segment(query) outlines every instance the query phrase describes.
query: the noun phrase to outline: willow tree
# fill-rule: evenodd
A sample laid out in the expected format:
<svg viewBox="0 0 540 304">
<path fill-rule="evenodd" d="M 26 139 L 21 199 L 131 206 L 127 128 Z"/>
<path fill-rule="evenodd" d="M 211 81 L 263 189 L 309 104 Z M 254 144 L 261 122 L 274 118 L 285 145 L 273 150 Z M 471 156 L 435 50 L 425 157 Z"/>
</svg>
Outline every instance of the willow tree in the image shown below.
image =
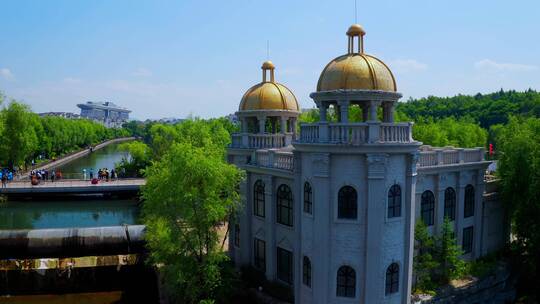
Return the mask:
<svg viewBox="0 0 540 304">
<path fill-rule="evenodd" d="M 150 263 L 159 265 L 171 292 L 185 303 L 193 303 L 216 298 L 216 293 L 222 283 L 223 270 L 220 265 L 226 260 L 220 239 L 220 229 L 239 203 L 238 185 L 241 179 L 241 173 L 235 166 L 227 164 L 224 160 L 223 148 L 213 145 L 195 146 L 188 142 L 174 143 L 166 153 L 146 171 L 147 183 L 143 190 L 144 205 L 143 210 L 144 221 L 147 226 L 147 241 L 150 251 Z"/>
</svg>

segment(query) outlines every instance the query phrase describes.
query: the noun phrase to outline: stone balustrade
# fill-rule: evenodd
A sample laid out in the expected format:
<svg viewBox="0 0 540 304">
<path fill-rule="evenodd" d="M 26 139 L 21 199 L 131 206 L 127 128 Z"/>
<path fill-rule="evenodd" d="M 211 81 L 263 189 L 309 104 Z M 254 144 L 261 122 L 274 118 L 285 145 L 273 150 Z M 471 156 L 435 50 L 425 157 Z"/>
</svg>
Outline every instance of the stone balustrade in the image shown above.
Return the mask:
<svg viewBox="0 0 540 304">
<path fill-rule="evenodd" d="M 300 129 L 300 134 L 299 143 L 325 143 L 334 144 L 357 145 L 372 143 L 410 143 L 415 141 L 412 138 L 412 123 L 382 123 L 378 122 L 356 123 L 337 123 L 319 122 L 310 124 L 301 124 Z"/>
<path fill-rule="evenodd" d="M 244 133 L 233 133 L 232 136 L 232 141 L 230 147 L 233 148 L 261 149 L 278 148 L 284 147 L 288 145 L 292 142 L 293 134 L 291 133 L 262 134 Z"/>
<path fill-rule="evenodd" d="M 476 162 L 483 161 L 485 152 L 483 148 L 455 148 L 451 147 L 435 148 L 428 146 L 422 146 L 420 152 L 420 156 L 418 164 L 419 167 L 425 167 L 456 164 Z"/>
<path fill-rule="evenodd" d="M 251 164 L 262 167 L 274 168 L 279 169 L 291 171 L 294 169 L 294 157 L 292 152 L 281 151 L 273 150 L 257 150 L 253 155 L 251 160 Z"/>
</svg>

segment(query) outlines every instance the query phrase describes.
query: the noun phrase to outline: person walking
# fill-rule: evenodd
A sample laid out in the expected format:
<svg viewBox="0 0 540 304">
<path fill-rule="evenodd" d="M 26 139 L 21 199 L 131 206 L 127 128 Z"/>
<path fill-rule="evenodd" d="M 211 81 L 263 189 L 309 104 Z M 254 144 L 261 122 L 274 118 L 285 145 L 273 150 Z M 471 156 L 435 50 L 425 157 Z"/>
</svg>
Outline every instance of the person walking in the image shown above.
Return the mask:
<svg viewBox="0 0 540 304">
<path fill-rule="evenodd" d="M 94 176 L 94 174 L 93 169 L 90 169 L 90 173 L 89 174 L 90 180 L 92 180 Z"/>
<path fill-rule="evenodd" d="M 54 182 L 56 173 L 54 169 L 51 171 L 51 182 Z"/>
<path fill-rule="evenodd" d="M 2 174 L 2 179 L 1 177 L 2 184 L 2 188 L 6 188 L 7 186 L 7 176 L 4 172 L 4 174 Z"/>
</svg>

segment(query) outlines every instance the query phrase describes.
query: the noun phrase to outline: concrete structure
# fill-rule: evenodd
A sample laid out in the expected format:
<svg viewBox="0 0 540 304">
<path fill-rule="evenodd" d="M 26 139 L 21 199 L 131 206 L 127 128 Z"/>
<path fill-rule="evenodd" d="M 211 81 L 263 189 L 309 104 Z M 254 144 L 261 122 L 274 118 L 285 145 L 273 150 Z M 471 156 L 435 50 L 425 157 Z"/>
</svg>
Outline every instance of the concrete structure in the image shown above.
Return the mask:
<svg viewBox="0 0 540 304">
<path fill-rule="evenodd" d="M 11 196 L 53 195 L 58 194 L 82 194 L 103 193 L 107 194 L 136 193 L 140 190 L 140 187 L 144 185 L 147 180 L 140 178 L 135 178 L 133 179 L 117 179 L 108 181 L 101 181 L 97 184 L 93 184 L 88 180 L 60 180 L 53 182 L 46 181 L 34 186 L 28 181 L 17 181 L 8 183 L 6 188 L 0 188 L 0 194 Z"/>
<path fill-rule="evenodd" d="M 490 162 L 484 160 L 484 149 L 436 148 L 425 146 L 412 138 L 412 123 L 398 123 L 394 121 L 394 107 L 401 95 L 396 90 L 396 82 L 390 69 L 376 57 L 364 53 L 363 39 L 365 32 L 358 24 L 348 29 L 348 53 L 331 61 L 322 72 L 315 92 L 310 95 L 319 109 L 320 119 L 316 123 L 300 125 L 300 135 L 296 135 L 296 121 L 299 111 L 294 95 L 285 87 L 274 83 L 274 64 L 263 63 L 263 82 L 249 89 L 242 99 L 237 115 L 241 118 L 242 133 L 232 135 L 232 143 L 228 150 L 228 161 L 247 171 L 246 181 L 240 186 L 244 208 L 233 224 L 229 247 L 232 259 L 239 266 L 250 265 L 265 273 L 267 280 L 275 280 L 294 288 L 295 303 L 409 303 L 413 281 L 414 223 L 421 218 L 428 224 L 431 234 L 438 231 L 445 215 L 453 220 L 458 242 L 464 246 L 464 259 L 473 259 L 498 248 L 507 240 L 508 233 L 503 211 L 497 200 L 485 192 L 485 170 Z M 362 109 L 362 122 L 349 122 L 349 110 L 352 106 Z M 329 107 L 337 114 L 337 121 L 329 121 L 327 115 Z M 279 92 L 272 94 L 261 89 L 268 88 Z M 279 133 L 276 125 L 280 121 Z"/>
<path fill-rule="evenodd" d="M 121 127 L 123 123 L 127 122 L 129 118 L 129 114 L 131 111 L 125 108 L 120 107 L 115 104 L 111 102 L 93 102 L 89 101 L 86 103 L 77 105 L 81 110 L 81 117 L 90 119 L 103 124 L 107 127 L 115 127 L 113 128 Z"/>
</svg>

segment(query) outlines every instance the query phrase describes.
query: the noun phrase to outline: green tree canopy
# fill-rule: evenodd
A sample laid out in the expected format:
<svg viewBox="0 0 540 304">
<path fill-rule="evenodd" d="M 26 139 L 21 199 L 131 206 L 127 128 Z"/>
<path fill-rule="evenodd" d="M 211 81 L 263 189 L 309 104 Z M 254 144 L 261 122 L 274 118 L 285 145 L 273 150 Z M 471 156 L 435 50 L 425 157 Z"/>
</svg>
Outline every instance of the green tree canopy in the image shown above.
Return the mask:
<svg viewBox="0 0 540 304">
<path fill-rule="evenodd" d="M 522 262 L 526 265 L 525 269 L 529 276 L 527 283 L 540 281 L 539 269 L 540 265 L 540 146 L 540 118 L 522 118 L 512 117 L 507 125 L 498 129 L 497 136 L 498 155 L 499 159 L 497 173 L 500 179 L 502 198 L 509 210 L 511 215 L 513 235 L 517 238 L 515 243 L 520 249 Z M 537 286 L 533 287 L 538 294 Z"/>
<path fill-rule="evenodd" d="M 198 303 L 202 300 L 215 298 L 216 290 L 220 288 L 222 272 L 219 264 L 227 258 L 220 247 L 218 231 L 220 227 L 237 207 L 239 197 L 237 190 L 242 175 L 237 168 L 224 162 L 222 150 L 212 145 L 198 147 L 186 142 L 172 144 L 169 151 L 157 162 L 147 170 L 147 183 L 143 190 L 144 203 L 143 208 L 144 221 L 148 228 L 147 241 L 151 252 L 150 261 L 155 264 L 163 265 L 162 270 L 172 291 L 187 303 Z"/>
</svg>

